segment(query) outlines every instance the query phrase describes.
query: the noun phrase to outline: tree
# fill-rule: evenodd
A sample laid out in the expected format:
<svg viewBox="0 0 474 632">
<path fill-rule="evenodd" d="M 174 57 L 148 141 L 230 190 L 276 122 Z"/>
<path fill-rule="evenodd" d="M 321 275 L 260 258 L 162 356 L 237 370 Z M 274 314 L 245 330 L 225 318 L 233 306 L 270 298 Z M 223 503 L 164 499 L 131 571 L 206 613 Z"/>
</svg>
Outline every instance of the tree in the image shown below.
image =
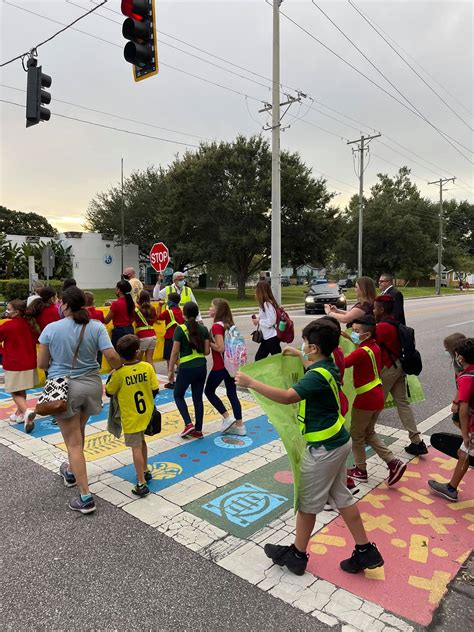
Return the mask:
<svg viewBox="0 0 474 632">
<path fill-rule="evenodd" d="M 444 225 L 444 230 L 445 238 L 443 242 L 444 251 L 443 254 L 443 260 L 444 264 L 456 270 L 463 271 L 467 264 L 474 256 L 474 205 L 466 201 L 457 202 L 455 199 L 444 202 L 443 207 L 445 220 Z M 468 270 L 473 264 L 467 266 Z"/>
<path fill-rule="evenodd" d="M 0 233 L 20 235 L 39 236 L 46 236 L 52 237 L 57 235 L 57 230 L 42 216 L 33 212 L 22 212 L 9 209 L 0 205 Z"/>
</svg>

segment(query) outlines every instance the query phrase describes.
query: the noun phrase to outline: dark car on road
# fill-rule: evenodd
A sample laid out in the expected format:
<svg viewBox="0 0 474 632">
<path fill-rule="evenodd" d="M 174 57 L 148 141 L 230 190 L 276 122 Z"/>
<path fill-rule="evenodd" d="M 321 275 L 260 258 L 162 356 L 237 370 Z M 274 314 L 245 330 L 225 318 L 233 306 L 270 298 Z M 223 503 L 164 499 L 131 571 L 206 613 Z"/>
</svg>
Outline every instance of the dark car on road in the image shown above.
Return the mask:
<svg viewBox="0 0 474 632">
<path fill-rule="evenodd" d="M 344 293 L 341 291 L 336 283 L 318 283 L 311 286 L 305 298 L 305 314 L 316 313 L 324 313 L 324 305 L 327 304 L 335 305 L 338 309 L 346 309 L 347 302 Z"/>
</svg>

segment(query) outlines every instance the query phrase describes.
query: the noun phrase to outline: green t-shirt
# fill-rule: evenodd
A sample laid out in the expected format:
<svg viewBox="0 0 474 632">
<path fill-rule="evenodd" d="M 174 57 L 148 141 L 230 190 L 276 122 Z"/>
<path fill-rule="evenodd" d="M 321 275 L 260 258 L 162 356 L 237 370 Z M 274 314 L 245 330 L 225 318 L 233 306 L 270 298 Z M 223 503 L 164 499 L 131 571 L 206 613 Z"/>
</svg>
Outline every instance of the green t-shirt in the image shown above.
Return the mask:
<svg viewBox="0 0 474 632">
<path fill-rule="evenodd" d="M 333 376 L 340 389 L 340 377 L 338 368 L 330 359 L 312 364 L 303 377 L 293 388 L 301 398 L 306 400 L 306 432 L 313 432 L 323 430 L 333 425 L 338 420 L 338 405 L 333 392 L 327 380 L 319 373 L 310 369 L 321 367 L 327 369 Z M 350 436 L 344 425 L 339 432 L 331 438 L 318 442 L 312 442 L 308 444 L 316 447 L 323 446 L 328 450 L 334 449 L 344 444 L 349 440 Z"/>
<path fill-rule="evenodd" d="M 176 328 L 172 340 L 180 342 L 180 359 L 192 354 L 192 350 L 186 335 L 179 325 Z M 185 362 L 182 366 L 186 368 L 191 368 L 206 365 L 207 362 L 205 357 L 201 357 Z M 204 340 L 209 339 L 209 330 L 203 325 L 198 324 L 199 334 L 203 342 L 203 349 L 204 347 Z M 188 323 L 186 321 L 185 325 L 189 327 Z"/>
</svg>

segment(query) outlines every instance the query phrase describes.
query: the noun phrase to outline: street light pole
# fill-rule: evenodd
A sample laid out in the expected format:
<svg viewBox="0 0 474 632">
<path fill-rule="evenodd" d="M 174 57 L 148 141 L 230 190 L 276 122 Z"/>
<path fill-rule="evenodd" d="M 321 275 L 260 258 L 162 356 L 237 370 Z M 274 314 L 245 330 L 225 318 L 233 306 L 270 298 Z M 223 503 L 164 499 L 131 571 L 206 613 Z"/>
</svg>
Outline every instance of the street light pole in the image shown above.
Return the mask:
<svg viewBox="0 0 474 632">
<path fill-rule="evenodd" d="M 281 0 L 273 0 L 273 27 L 272 86 L 272 183 L 271 206 L 271 287 L 277 303 L 281 303 L 281 190 L 280 167 L 280 17 L 279 13 Z"/>
<path fill-rule="evenodd" d="M 121 159 L 121 267 L 122 273 L 124 268 L 124 200 L 123 177 L 123 156 Z"/>
<path fill-rule="evenodd" d="M 443 224 L 443 185 L 450 181 L 454 182 L 456 178 L 440 178 L 439 180 L 427 183 L 430 185 L 433 184 L 439 184 L 439 207 L 438 248 L 438 261 L 437 265 L 438 267 L 436 279 L 436 293 L 439 297 L 441 293 L 442 269 L 442 258 Z"/>
</svg>

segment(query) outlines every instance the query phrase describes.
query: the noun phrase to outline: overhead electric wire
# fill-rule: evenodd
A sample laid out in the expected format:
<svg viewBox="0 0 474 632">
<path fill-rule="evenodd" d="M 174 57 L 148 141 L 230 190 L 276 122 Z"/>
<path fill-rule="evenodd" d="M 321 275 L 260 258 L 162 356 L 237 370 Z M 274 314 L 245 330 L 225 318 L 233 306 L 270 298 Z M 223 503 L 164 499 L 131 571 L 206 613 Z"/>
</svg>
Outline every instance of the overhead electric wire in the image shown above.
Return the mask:
<svg viewBox="0 0 474 632">
<path fill-rule="evenodd" d="M 104 5 L 109 1 L 107 0 L 102 0 L 102 2 L 79 17 L 69 24 L 63 25 L 64 27 L 45 40 L 36 45 L 31 48 L 36 49 L 51 41 L 53 39 L 65 31 L 70 28 L 75 24 Z M 0 67 L 3 67 L 26 56 L 31 51 L 27 51 L 7 61 L 0 64 Z M 11 4 L 9 3 L 4 0 L 5 4 Z"/>
<path fill-rule="evenodd" d="M 305 119 L 304 118 L 301 122 L 308 125 L 325 132 L 329 134 L 345 141 L 350 140 L 339 134 L 335 132 L 326 129 L 312 122 Z"/>
<path fill-rule="evenodd" d="M 429 125 L 450 145 L 465 159 L 472 164 L 472 160 L 468 157 L 448 139 L 453 138 L 441 130 L 426 117 L 418 108 L 387 76 L 360 48 L 336 23 L 314 0 L 311 0 L 313 4 L 339 32 L 390 85 L 412 108 L 407 108 L 423 120 Z M 453 140 L 460 146 L 465 148 L 460 142 L 455 139 Z M 394 99 L 394 94 L 390 96 Z M 406 107 L 406 104 L 402 104 Z"/>
<path fill-rule="evenodd" d="M 387 39 L 375 26 L 365 14 L 350 0 L 347 0 L 349 4 L 386 43 L 395 53 L 412 71 L 442 102 L 447 107 L 470 131 L 474 131 L 471 125 L 464 120 L 450 105 L 418 72 L 396 49 Z"/>
</svg>

